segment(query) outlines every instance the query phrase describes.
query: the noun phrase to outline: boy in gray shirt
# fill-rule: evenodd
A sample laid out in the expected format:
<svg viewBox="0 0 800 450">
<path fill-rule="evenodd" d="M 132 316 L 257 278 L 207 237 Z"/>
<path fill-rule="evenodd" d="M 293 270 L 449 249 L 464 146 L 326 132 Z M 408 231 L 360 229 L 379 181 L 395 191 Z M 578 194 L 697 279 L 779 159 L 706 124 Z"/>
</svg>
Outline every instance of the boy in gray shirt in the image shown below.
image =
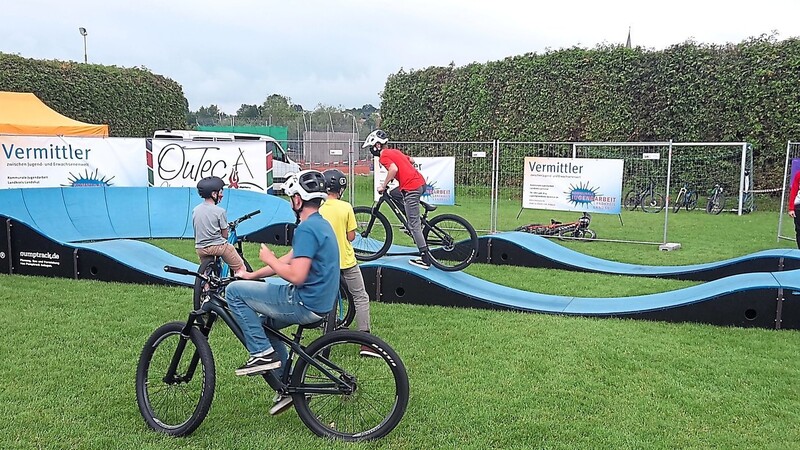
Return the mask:
<svg viewBox="0 0 800 450">
<path fill-rule="evenodd" d="M 228 224 L 225 210 L 217 205 L 223 197 L 224 181 L 218 177 L 208 177 L 199 181 L 197 186 L 198 194 L 205 199 L 202 203 L 195 207 L 192 213 L 196 252 L 202 261 L 211 257 L 220 256 L 229 265 L 231 273 L 238 277 L 247 272 L 242 259 L 232 244 L 227 242 L 228 234 Z"/>
</svg>

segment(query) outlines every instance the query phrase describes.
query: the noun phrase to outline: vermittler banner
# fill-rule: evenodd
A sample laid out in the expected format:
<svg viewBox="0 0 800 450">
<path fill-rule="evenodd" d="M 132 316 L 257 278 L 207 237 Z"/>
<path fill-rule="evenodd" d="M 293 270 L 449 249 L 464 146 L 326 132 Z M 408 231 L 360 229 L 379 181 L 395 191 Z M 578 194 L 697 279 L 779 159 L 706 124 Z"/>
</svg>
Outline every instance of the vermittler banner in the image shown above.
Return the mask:
<svg viewBox="0 0 800 450">
<path fill-rule="evenodd" d="M 620 214 L 623 169 L 624 159 L 586 159 L 526 157 L 524 163 L 523 197 L 522 208 L 569 211 L 582 211 L 595 213 Z"/>
<path fill-rule="evenodd" d="M 455 157 L 414 157 L 414 165 L 424 177 L 426 182 L 425 191 L 420 199 L 428 204 L 439 205 L 455 205 Z M 385 178 L 387 174 L 386 168 L 379 164 L 379 159 L 375 156 L 374 161 L 375 174 L 374 181 L 375 194 L 373 199 L 378 200 L 377 189 Z M 396 179 L 389 184 L 390 189 L 397 186 Z"/>
</svg>

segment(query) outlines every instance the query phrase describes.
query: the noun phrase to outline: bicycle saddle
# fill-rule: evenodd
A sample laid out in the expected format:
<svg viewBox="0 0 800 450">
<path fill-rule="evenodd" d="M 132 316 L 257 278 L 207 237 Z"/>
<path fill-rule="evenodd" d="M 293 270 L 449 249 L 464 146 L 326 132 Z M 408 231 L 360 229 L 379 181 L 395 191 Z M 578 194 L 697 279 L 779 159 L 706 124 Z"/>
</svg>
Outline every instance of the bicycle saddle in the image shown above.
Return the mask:
<svg viewBox="0 0 800 450">
<path fill-rule="evenodd" d="M 424 208 L 426 212 L 431 212 L 437 209 L 437 206 L 435 205 L 431 205 L 425 202 L 421 201 L 420 202 L 420 203 Z"/>
</svg>

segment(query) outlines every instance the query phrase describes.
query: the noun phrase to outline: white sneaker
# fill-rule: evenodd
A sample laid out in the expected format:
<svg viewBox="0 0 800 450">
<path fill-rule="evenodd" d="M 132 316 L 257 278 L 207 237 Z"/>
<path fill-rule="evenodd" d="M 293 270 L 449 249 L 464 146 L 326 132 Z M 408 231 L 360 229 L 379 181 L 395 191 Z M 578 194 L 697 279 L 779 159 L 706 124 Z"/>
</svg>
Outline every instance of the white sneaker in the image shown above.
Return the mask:
<svg viewBox="0 0 800 450">
<path fill-rule="evenodd" d="M 430 268 L 430 264 L 426 262 L 423 258 L 418 258 L 409 260 L 410 264 L 426 270 Z"/>
</svg>

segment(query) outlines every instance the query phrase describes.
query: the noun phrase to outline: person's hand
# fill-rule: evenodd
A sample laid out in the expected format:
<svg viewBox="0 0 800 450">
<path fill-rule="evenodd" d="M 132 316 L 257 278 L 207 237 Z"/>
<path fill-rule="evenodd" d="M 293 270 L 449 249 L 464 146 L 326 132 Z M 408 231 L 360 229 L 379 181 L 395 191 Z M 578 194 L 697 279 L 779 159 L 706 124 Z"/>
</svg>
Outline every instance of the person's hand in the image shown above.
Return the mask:
<svg viewBox="0 0 800 450">
<path fill-rule="evenodd" d="M 262 242 L 261 247 L 259 253 L 259 259 L 264 263 L 269 265 L 269 260 L 275 258 L 274 253 L 263 243 Z"/>
<path fill-rule="evenodd" d="M 790 217 L 795 218 L 796 214 L 794 210 L 789 210 L 788 213 Z"/>
<path fill-rule="evenodd" d="M 377 192 L 380 194 L 384 194 L 383 193 L 385 190 L 386 189 L 382 186 L 380 186 L 377 188 Z"/>
</svg>

